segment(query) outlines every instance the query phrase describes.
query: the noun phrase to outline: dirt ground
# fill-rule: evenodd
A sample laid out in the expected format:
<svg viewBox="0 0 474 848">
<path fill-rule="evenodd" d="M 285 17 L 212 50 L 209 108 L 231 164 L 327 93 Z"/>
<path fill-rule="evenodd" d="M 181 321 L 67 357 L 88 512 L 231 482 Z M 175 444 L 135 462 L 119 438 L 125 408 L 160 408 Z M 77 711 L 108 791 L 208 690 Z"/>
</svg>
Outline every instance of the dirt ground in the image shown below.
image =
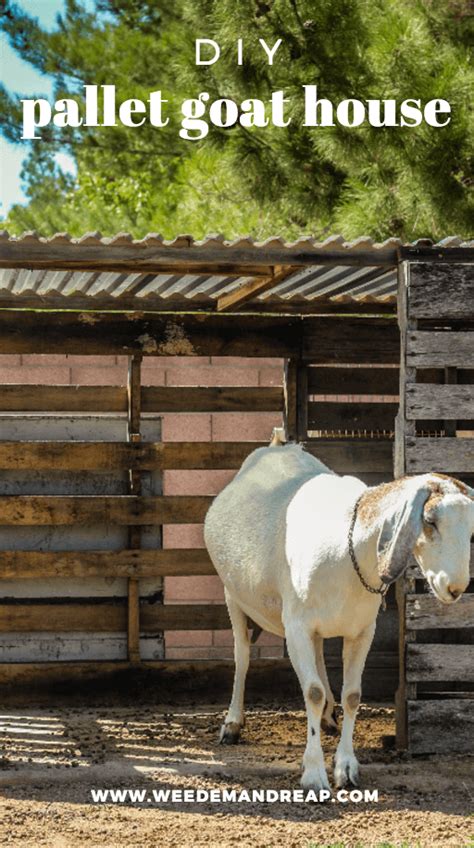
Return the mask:
<svg viewBox="0 0 474 848">
<path fill-rule="evenodd" d="M 138 699 L 137 704 L 119 705 L 3 708 L 0 715 L 0 844 L 25 848 L 123 848 L 166 848 L 186 846 L 213 848 L 274 848 L 279 845 L 288 848 L 400 846 L 404 848 L 463 848 L 474 845 L 472 808 L 474 760 L 467 758 L 408 759 L 389 746 L 394 732 L 394 717 L 392 708 L 361 706 L 355 742 L 362 767 L 363 788 L 379 789 L 379 803 L 286 803 L 262 801 L 232 804 L 149 802 L 153 789 L 167 788 L 297 789 L 305 737 L 305 717 L 299 701 L 279 709 L 275 704 L 250 708 L 242 743 L 228 748 L 216 743 L 224 708 L 216 704 L 149 704 Z M 92 788 L 127 788 L 147 790 L 147 799 L 140 803 L 92 803 Z M 323 734 L 323 741 L 329 770 L 337 741 Z"/>
</svg>

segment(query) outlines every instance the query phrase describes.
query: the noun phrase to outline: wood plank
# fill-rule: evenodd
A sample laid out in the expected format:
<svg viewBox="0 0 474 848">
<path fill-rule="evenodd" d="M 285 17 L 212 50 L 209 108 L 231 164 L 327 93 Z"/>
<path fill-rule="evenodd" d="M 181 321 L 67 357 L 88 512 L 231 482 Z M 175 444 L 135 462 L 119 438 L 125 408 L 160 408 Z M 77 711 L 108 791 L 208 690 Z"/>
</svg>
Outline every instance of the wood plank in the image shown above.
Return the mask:
<svg viewBox="0 0 474 848">
<path fill-rule="evenodd" d="M 75 631 L 94 632 L 118 632 L 127 630 L 127 606 L 123 604 L 102 603 L 98 604 L 83 603 L 41 604 L 24 603 L 0 604 L 0 632 L 71 632 Z M 140 610 L 140 624 L 141 632 L 152 632 L 170 630 L 230 629 L 227 607 L 223 604 L 185 604 L 167 605 L 143 603 Z"/>
<path fill-rule="evenodd" d="M 53 386 L 13 384 L 2 384 L 0 394 L 0 412 L 22 411 L 27 412 L 126 412 L 127 406 L 126 387 L 61 385 Z"/>
<path fill-rule="evenodd" d="M 356 474 L 362 472 L 376 472 L 392 474 L 393 460 L 393 442 L 387 439 L 332 439 L 322 438 L 305 441 L 305 449 L 320 460 L 337 473 Z"/>
<path fill-rule="evenodd" d="M 141 395 L 142 412 L 261 412 L 281 410 L 283 405 L 283 390 L 279 387 L 155 387 L 142 386 Z M 20 411 L 31 412 L 127 412 L 127 396 L 125 387 L 103 386 L 53 386 L 10 384 L 3 384 L 0 393 L 0 412 Z"/>
<path fill-rule="evenodd" d="M 383 368 L 379 367 L 356 368 L 344 367 L 333 368 L 329 367 L 308 367 L 308 388 L 310 394 L 334 394 L 393 395 L 398 397 L 399 389 L 399 369 L 392 367 Z"/>
<path fill-rule="evenodd" d="M 474 473 L 474 439 L 457 437 L 453 438 L 417 437 L 407 436 L 406 441 L 406 473 L 425 473 L 434 471 L 451 474 L 459 474 L 463 476 Z"/>
<path fill-rule="evenodd" d="M 73 442 L 8 441 L 0 443 L 0 470 L 33 470 L 106 471 L 127 470 L 131 468 L 138 470 L 148 470 L 237 469 L 249 454 L 258 447 L 267 446 L 269 442 L 176 442 L 162 443 L 144 442 L 136 443 L 114 442 Z"/>
<path fill-rule="evenodd" d="M 191 300 L 177 293 L 166 298 L 151 293 L 144 295 L 123 294 L 117 297 L 110 296 L 104 293 L 97 293 L 89 296 L 77 293 L 67 295 L 51 292 L 43 296 L 33 293 L 21 292 L 21 309 L 72 310 L 80 311 L 93 309 L 100 312 L 116 310 L 167 313 L 175 313 L 192 311 L 204 314 L 212 314 L 216 312 L 216 301 L 206 296 L 196 294 Z M 331 300 L 324 296 L 309 301 L 297 295 L 289 299 L 283 299 L 274 294 L 262 300 L 254 300 L 239 307 L 239 314 L 322 315 L 334 314 L 351 316 L 359 314 L 383 316 L 396 313 L 396 300 L 394 295 L 370 296 L 365 299 L 360 298 L 356 300 L 346 297 Z M 18 308 L 19 302 L 14 294 L 0 291 L 0 309 Z"/>
<path fill-rule="evenodd" d="M 425 630 L 431 628 L 465 628 L 474 626 L 474 594 L 465 594 L 454 604 L 444 605 L 431 594 L 423 594 L 417 595 L 409 594 L 406 600 L 406 625 L 409 630 Z"/>
<path fill-rule="evenodd" d="M 350 403 L 319 401 L 309 403 L 308 422 L 309 429 L 322 430 L 394 430 L 395 417 L 398 411 L 398 404 L 394 403 L 372 402 L 358 402 Z"/>
<path fill-rule="evenodd" d="M 216 574 L 215 570 L 206 549 L 178 549 L 132 550 L 115 551 L 0 551 L 0 579 L 14 580 L 19 579 L 78 578 L 108 577 L 121 578 L 135 577 L 144 579 L 160 576 L 195 576 Z"/>
<path fill-rule="evenodd" d="M 474 752 L 474 712 L 472 699 L 453 698 L 444 700 L 421 700 L 408 702 L 409 736 L 409 746 L 412 754 L 444 754 Z"/>
<path fill-rule="evenodd" d="M 406 387 L 406 409 L 407 417 L 412 420 L 421 419 L 474 419 L 474 385 L 455 385 L 411 384 Z"/>
<path fill-rule="evenodd" d="M 459 264 L 439 265 L 431 263 L 413 262 L 410 267 L 410 311 L 413 316 L 419 318 L 437 318 L 441 316 L 445 319 L 474 318 L 474 264 Z"/>
<path fill-rule="evenodd" d="M 273 288 L 282 282 L 293 273 L 297 269 L 291 266 L 282 267 L 278 266 L 273 269 L 273 273 L 269 277 L 265 278 L 257 277 L 243 283 L 237 288 L 218 297 L 217 308 L 218 312 L 238 310 L 244 304 L 256 297 Z"/>
<path fill-rule="evenodd" d="M 424 579 L 424 577 L 421 570 L 415 561 L 414 557 L 410 557 L 409 565 L 405 573 L 408 578 L 419 579 L 419 580 Z M 474 577 L 474 542 L 471 546 L 470 571 L 471 578 Z"/>
<path fill-rule="evenodd" d="M 135 353 L 150 356 L 207 356 L 211 355 L 228 356 L 289 357 L 301 346 L 301 318 L 284 316 L 211 314 L 206 316 L 190 314 L 176 315 L 135 313 L 132 318 L 127 314 L 79 312 L 31 312 L 11 309 L 0 313 L 0 353 L 48 353 L 102 355 L 129 355 Z"/>
<path fill-rule="evenodd" d="M 283 389 L 279 387 L 142 387 L 142 412 L 256 412 L 279 411 L 283 408 Z"/>
<path fill-rule="evenodd" d="M 474 682 L 474 645 L 451 644 L 422 644 L 412 643 L 407 645 L 407 680 L 415 682 L 429 682 L 433 681 L 446 682 Z"/>
<path fill-rule="evenodd" d="M 119 496 L 0 496 L 0 526 L 58 525 L 133 524 L 185 524 L 202 523 L 213 498 L 209 496 L 170 496 L 136 497 L 128 495 Z"/>
<path fill-rule="evenodd" d="M 348 364 L 399 364 L 400 352 L 400 340 L 398 327 L 394 318 L 369 318 L 355 317 L 351 319 L 327 316 L 328 317 L 302 318 L 303 334 L 302 357 L 313 365 Z"/>
<path fill-rule="evenodd" d="M 91 443 L 83 442 L 0 442 L 0 468 L 12 470 L 50 469 L 106 471 L 111 470 L 126 470 L 132 465 L 139 469 L 185 470 L 200 469 L 238 469 L 247 456 L 257 448 L 267 446 L 269 442 L 197 442 L 143 443 L 133 446 L 124 443 L 112 442 Z M 391 472 L 393 444 L 389 439 L 322 438 L 306 440 L 304 448 L 338 473 L 367 472 Z"/>
<path fill-rule="evenodd" d="M 157 243 L 116 245 L 112 247 L 98 242 L 94 244 L 64 243 L 48 243 L 37 240 L 17 241 L 2 239 L 0 243 L 0 268 L 8 268 L 88 270 L 141 272 L 204 273 L 254 276 L 258 274 L 268 277 L 274 265 L 293 265 L 302 267 L 320 264 L 332 264 L 362 267 L 367 264 L 373 266 L 394 266 L 397 262 L 397 251 L 393 248 L 349 251 L 345 249 L 328 249 L 324 247 L 298 246 L 294 247 L 248 246 L 194 245 L 174 247 Z"/>
<path fill-rule="evenodd" d="M 407 364 L 412 367 L 419 368 L 435 368 L 454 367 L 467 369 L 474 367 L 474 332 L 462 331 L 449 331 L 413 330 L 407 333 Z"/>
</svg>

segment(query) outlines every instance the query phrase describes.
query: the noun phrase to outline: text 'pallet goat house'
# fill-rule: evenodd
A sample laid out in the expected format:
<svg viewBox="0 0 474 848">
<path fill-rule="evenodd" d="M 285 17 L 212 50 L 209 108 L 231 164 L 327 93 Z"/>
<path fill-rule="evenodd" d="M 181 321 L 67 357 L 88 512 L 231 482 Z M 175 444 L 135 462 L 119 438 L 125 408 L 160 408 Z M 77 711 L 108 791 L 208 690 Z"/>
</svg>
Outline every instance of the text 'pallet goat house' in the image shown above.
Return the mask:
<svg viewBox="0 0 474 848">
<path fill-rule="evenodd" d="M 269 412 L 283 417 L 288 437 L 301 442 L 337 473 L 357 475 L 370 485 L 393 479 L 393 455 L 400 377 L 403 389 L 398 423 L 397 474 L 429 470 L 429 433 L 437 433 L 434 467 L 462 477 L 473 472 L 472 450 L 460 434 L 466 418 L 472 420 L 472 356 L 466 323 L 473 318 L 472 286 L 463 270 L 473 259 L 473 246 L 453 237 L 438 245 L 423 243 L 404 247 L 396 238 L 377 245 L 367 238 L 348 243 L 338 236 L 319 244 L 307 238 L 288 245 L 276 238 L 259 245 L 246 238 L 229 244 L 217 236 L 196 243 L 186 235 L 167 243 L 153 234 L 137 242 L 125 234 L 106 240 L 95 234 L 74 241 L 62 233 L 45 240 L 32 233 L 16 239 L 0 234 L 0 354 L 128 356 L 128 386 L 3 385 L 0 392 L 0 576 L 4 589 L 0 603 L 0 682 L 55 682 L 142 669 L 165 685 L 166 676 L 201 680 L 221 670 L 229 682 L 232 668 L 209 660 L 191 664 L 166 658 L 166 637 L 173 630 L 229 630 L 229 620 L 223 603 L 168 603 L 164 577 L 213 575 L 214 569 L 203 548 L 167 547 L 166 535 L 170 525 L 201 525 L 215 491 L 168 493 L 162 473 L 205 469 L 233 473 L 259 442 L 243 441 L 238 415 Z M 469 595 L 443 615 L 430 595 L 422 595 L 416 581 L 400 594 L 402 648 L 398 705 L 399 739 L 417 751 L 421 747 L 406 729 L 405 715 L 415 728 L 418 712 L 448 691 L 437 686 L 449 682 L 453 700 L 436 701 L 444 715 L 464 713 L 468 655 L 465 636 L 472 611 Z M 148 386 L 143 378 L 143 361 L 168 357 L 272 357 L 283 361 L 282 387 Z M 457 358 L 427 358 L 428 365 L 410 362 L 412 340 L 401 315 L 403 343 L 400 361 L 400 334 L 396 321 L 398 274 L 426 268 L 424 281 L 411 274 L 413 292 L 434 287 L 423 307 L 435 309 L 435 319 L 452 319 Z M 380 618 L 364 676 L 365 698 L 393 698 L 399 675 L 398 616 L 393 591 L 386 611 Z M 231 441 L 194 442 L 191 416 L 202 413 L 235 415 L 235 438 Z M 288 672 L 288 659 L 266 659 L 253 664 L 260 683 L 266 669 L 270 685 Z M 184 416 L 184 441 L 166 441 L 160 426 L 160 415 Z M 339 645 L 328 644 L 328 667 L 336 687 L 341 683 Z M 445 634 L 449 615 L 454 638 L 420 639 L 426 625 Z M 418 336 L 433 316 L 412 312 L 419 325 Z M 448 295 L 436 284 L 440 276 L 453 280 Z M 436 606 L 424 619 L 415 614 L 422 604 Z M 428 671 L 423 651 L 444 671 Z M 410 404 L 415 374 L 420 403 Z M 412 618 L 419 624 L 417 643 L 411 642 Z M 433 406 L 431 383 L 439 390 L 440 407 Z M 442 443 L 446 445 L 446 462 L 440 467 Z M 463 314 L 448 313 L 458 301 Z M 422 687 L 429 676 L 428 701 Z M 428 336 L 436 345 L 440 330 Z"/>
<path fill-rule="evenodd" d="M 400 409 L 396 427 L 395 476 L 435 471 L 459 478 L 472 486 L 474 482 L 474 265 L 465 263 L 445 265 L 438 264 L 434 261 L 406 262 L 399 268 L 399 323 L 401 335 L 401 358 Z M 420 570 L 413 564 L 398 585 L 400 615 L 401 677 L 398 695 L 398 742 L 415 753 L 445 752 L 474 750 L 474 594 L 465 594 L 455 605 L 444 607 L 427 591 Z M 471 578 L 473 573 L 474 557 L 471 555 Z"/>
</svg>

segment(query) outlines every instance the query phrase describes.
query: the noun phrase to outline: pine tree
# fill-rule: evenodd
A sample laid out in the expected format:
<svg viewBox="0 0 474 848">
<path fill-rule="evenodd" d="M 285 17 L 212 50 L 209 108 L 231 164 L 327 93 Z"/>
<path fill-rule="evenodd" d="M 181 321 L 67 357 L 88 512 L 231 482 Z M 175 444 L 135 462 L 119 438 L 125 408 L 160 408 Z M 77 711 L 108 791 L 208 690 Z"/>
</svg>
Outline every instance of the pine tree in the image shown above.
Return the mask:
<svg viewBox="0 0 474 848">
<path fill-rule="evenodd" d="M 86 13 L 79 0 L 67 0 L 66 11 L 51 34 L 6 0 L 1 23 L 13 47 L 36 68 L 54 76 L 56 97 L 82 97 L 82 85 L 115 83 L 119 102 L 131 96 L 146 100 L 150 91 L 160 88 L 173 105 L 170 126 L 160 131 L 146 123 L 138 130 L 123 127 L 58 131 L 47 127 L 40 142 L 34 142 L 23 171 L 30 203 L 13 208 L 6 226 L 15 231 L 33 227 L 45 233 L 67 229 L 76 235 L 87 230 L 173 233 L 223 231 L 228 237 L 247 232 L 261 238 L 278 232 L 289 238 L 306 231 L 321 237 L 337 230 L 349 238 L 367 234 L 380 239 L 394 234 L 406 239 L 459 233 L 468 237 L 472 213 L 472 123 L 468 107 L 474 81 L 469 62 L 472 31 L 467 0 L 301 0 L 96 0 L 96 14 Z M 317 84 L 319 95 L 337 103 L 345 98 L 446 99 L 452 104 L 452 119 L 448 127 L 385 128 L 303 127 L 303 85 Z M 285 92 L 291 124 L 287 127 L 212 129 L 203 141 L 191 142 L 179 139 L 179 102 L 206 90 L 212 99 L 257 97 L 267 101 L 277 89 Z M 20 123 L 18 95 L 0 89 L 3 130 L 8 139 L 17 140 Z M 214 38 L 222 47 L 222 58 L 212 66 L 194 66 L 194 38 Z M 62 175 L 52 156 L 66 145 L 79 166 L 77 180 Z M 273 44 L 280 37 L 283 43 L 271 68 L 257 39 Z M 236 39 L 244 39 L 243 66 L 236 64 Z"/>
</svg>

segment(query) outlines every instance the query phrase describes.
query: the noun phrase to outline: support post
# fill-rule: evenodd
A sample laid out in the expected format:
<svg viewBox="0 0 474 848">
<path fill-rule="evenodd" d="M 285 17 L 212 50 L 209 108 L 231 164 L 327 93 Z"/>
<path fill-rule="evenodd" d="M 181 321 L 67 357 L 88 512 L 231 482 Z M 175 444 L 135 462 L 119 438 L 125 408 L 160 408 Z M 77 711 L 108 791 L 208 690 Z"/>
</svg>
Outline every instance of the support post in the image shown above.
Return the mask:
<svg viewBox="0 0 474 848">
<path fill-rule="evenodd" d="M 129 357 L 127 390 L 128 406 L 128 418 L 127 435 L 128 441 L 134 444 L 141 441 L 140 423 L 141 411 L 141 355 L 134 355 Z M 128 578 L 128 620 L 127 639 L 128 661 L 137 664 L 140 660 L 140 648 L 139 644 L 140 624 L 139 595 L 139 580 L 135 578 Z M 141 473 L 132 467 L 129 471 L 129 493 L 137 496 L 141 494 Z M 130 526 L 128 532 L 128 545 L 130 549 L 138 549 L 141 545 L 141 526 Z"/>
<path fill-rule="evenodd" d="M 395 424 L 394 473 L 395 479 L 404 476 L 406 472 L 406 445 L 407 437 L 416 437 L 416 422 L 408 420 L 406 414 L 406 398 L 407 386 L 416 382 L 416 369 L 406 365 L 407 348 L 407 334 L 417 328 L 417 321 L 412 320 L 409 315 L 409 261 L 399 262 L 398 271 L 398 321 L 400 332 L 401 351 L 400 356 L 400 393 L 399 409 Z M 398 748 L 407 749 L 409 740 L 408 735 L 407 700 L 416 698 L 416 684 L 408 683 L 406 679 L 406 665 L 407 643 L 416 639 L 415 631 L 407 632 L 406 623 L 406 595 L 415 592 L 415 579 L 402 577 L 397 581 L 396 595 L 399 617 L 399 685 L 395 696 L 396 710 L 396 742 Z"/>
<path fill-rule="evenodd" d="M 307 365 L 297 358 L 290 358 L 285 361 L 284 378 L 284 420 L 285 438 L 289 441 L 303 441 L 307 440 L 308 420 L 308 386 Z"/>
</svg>

